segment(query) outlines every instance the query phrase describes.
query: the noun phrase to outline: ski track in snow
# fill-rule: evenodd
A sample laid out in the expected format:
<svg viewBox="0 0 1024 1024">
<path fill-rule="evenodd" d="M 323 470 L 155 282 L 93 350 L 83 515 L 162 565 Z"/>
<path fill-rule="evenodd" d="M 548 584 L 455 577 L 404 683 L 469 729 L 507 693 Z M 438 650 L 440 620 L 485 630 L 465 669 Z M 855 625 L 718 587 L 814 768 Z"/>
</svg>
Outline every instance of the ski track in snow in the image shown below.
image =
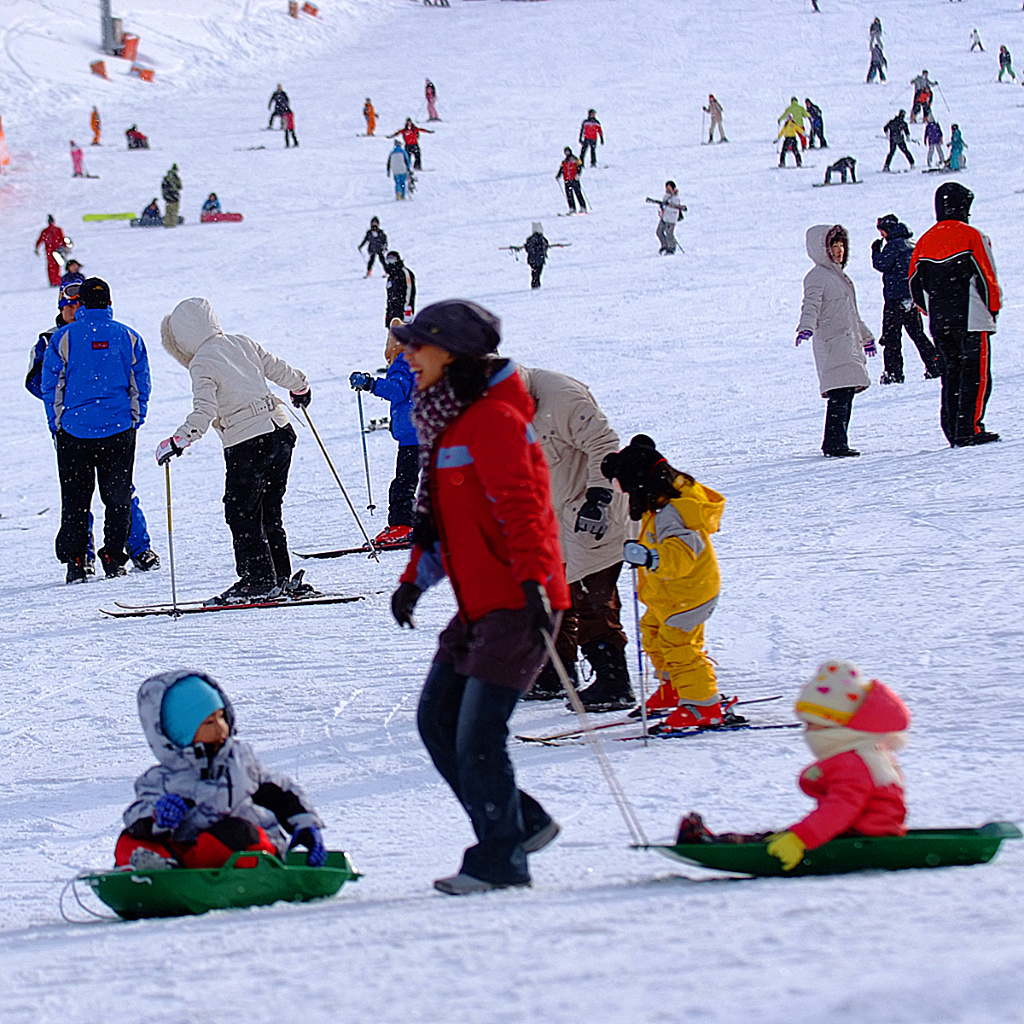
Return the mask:
<svg viewBox="0 0 1024 1024">
<path fill-rule="evenodd" d="M 727 495 L 719 550 L 724 594 L 706 632 L 724 692 L 784 698 L 750 710 L 755 722 L 789 721 L 791 697 L 822 657 L 851 657 L 905 696 L 915 719 L 903 760 L 912 828 L 1022 819 L 1021 441 L 1020 210 L 1015 91 L 995 87 L 999 43 L 1021 50 L 1019 8 L 922 0 L 821 0 L 823 13 L 753 0 L 484 2 L 434 9 L 400 0 L 323 0 L 320 20 L 287 18 L 283 0 L 133 0 L 120 11 L 156 81 L 129 79 L 126 62 L 108 58 L 109 82 L 89 74 L 97 33 L 93 8 L 66 0 L 22 0 L 0 7 L 0 82 L 10 165 L 0 177 L 0 293 L 8 398 L 0 489 L 0 981 L 3 1022 L 192 1024 L 243 1015 L 254 1024 L 293 1018 L 350 1022 L 705 1022 L 942 1024 L 1022 1021 L 1021 843 L 1008 843 L 988 867 L 794 880 L 736 880 L 633 851 L 589 749 L 512 744 L 520 784 L 542 799 L 565 827 L 559 841 L 531 862 L 535 888 L 460 901 L 434 894 L 429 881 L 456 869 L 471 830 L 415 735 L 415 704 L 439 632 L 455 607 L 446 587 L 422 599 L 414 633 L 394 627 L 388 603 L 404 556 L 295 562 L 321 590 L 368 595 L 352 605 L 166 619 L 106 620 L 98 607 L 169 599 L 164 477 L 150 454 L 189 410 L 188 375 L 160 349 L 159 322 L 182 297 L 208 295 L 227 330 L 251 334 L 312 378 L 312 416 L 369 531 L 382 529 L 395 445 L 384 431 L 367 436 L 377 514 L 368 516 L 352 371 L 382 366 L 384 286 L 353 251 L 374 214 L 417 275 L 419 306 L 457 294 L 483 302 L 503 318 L 506 354 L 586 380 L 624 440 L 643 429 L 675 463 Z M 68 927 L 56 911 L 61 886 L 81 868 L 107 865 L 135 776 L 153 761 L 137 723 L 134 694 L 145 676 L 182 663 L 211 670 L 235 699 L 241 731 L 267 763 L 297 776 L 365 877 L 325 903 L 234 911 L 170 921 Z M 986 422 L 1005 439 L 984 449 L 948 451 L 938 427 L 938 389 L 906 340 L 907 384 L 857 396 L 850 432 L 861 459 L 827 463 L 818 453 L 823 415 L 810 352 L 793 348 L 810 223 L 844 222 L 852 236 L 851 273 L 866 324 L 879 328 L 882 282 L 869 263 L 876 217 L 894 211 L 919 235 L 933 222 L 934 176 L 882 176 L 881 125 L 910 101 L 909 79 L 925 66 L 942 84 L 934 107 L 945 133 L 956 120 L 967 140 L 974 223 L 991 236 L 1006 299 L 992 347 L 994 388 Z M 52 553 L 61 500 L 42 408 L 20 385 L 29 346 L 52 319 L 54 296 L 30 250 L 48 211 L 67 230 L 86 269 L 111 281 L 115 316 L 141 330 L 149 347 L 155 391 L 139 439 L 136 479 L 162 569 L 67 589 Z M 640 744 L 604 742 L 651 840 L 670 838 L 682 811 L 700 809 L 713 829 L 784 828 L 808 809 L 794 779 L 809 757 L 795 729 Z M 206 597 L 233 580 L 229 534 L 222 520 L 222 448 L 209 435 L 171 465 L 179 598 Z M 300 420 L 285 517 L 294 550 L 356 545 L 361 538 L 308 429 Z M 425 114 L 423 79 L 436 82 L 441 122 L 421 141 L 427 168 L 413 200 L 395 204 L 384 170 L 390 131 Z M 775 119 L 794 93 L 823 107 L 830 148 L 805 173 L 776 175 Z M 171 233 L 80 221 L 83 213 L 143 209 L 172 161 L 182 168 L 184 225 Z M 594 212 L 569 219 L 554 171 L 592 105 L 608 136 L 582 180 Z M 688 207 L 674 260 L 656 257 L 654 197 L 672 176 Z M 556 242 L 539 293 L 501 245 L 520 243 L 538 218 Z M 265 131 L 267 98 L 279 80 L 292 98 L 300 149 Z M 560 705 L 523 704 L 511 724 L 515 733 L 555 732 L 572 721 Z M 884 24 L 889 84 L 866 86 L 868 22 L 877 14 Z M 66 140 L 87 143 L 91 104 L 103 113 L 103 147 L 83 146 L 92 181 L 71 179 Z M 828 163 L 851 153 L 865 181 L 856 189 L 812 189 Z M 723 103 L 728 144 L 701 147 L 700 107 L 712 91 Z M 211 190 L 245 222 L 199 227 L 198 209 Z M 365 95 L 378 107 L 378 137 L 358 138 Z M 136 122 L 154 149 L 127 153 L 122 132 Z M 967 52 L 976 25 L 989 52 Z"/>
</svg>

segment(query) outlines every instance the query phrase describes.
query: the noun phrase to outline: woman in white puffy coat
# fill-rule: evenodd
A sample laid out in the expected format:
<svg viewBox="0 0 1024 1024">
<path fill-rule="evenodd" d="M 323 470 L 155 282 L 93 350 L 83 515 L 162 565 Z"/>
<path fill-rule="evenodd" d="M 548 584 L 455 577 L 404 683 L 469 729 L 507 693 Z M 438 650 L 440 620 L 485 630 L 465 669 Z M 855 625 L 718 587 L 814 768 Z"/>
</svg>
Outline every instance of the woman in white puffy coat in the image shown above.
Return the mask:
<svg viewBox="0 0 1024 1024">
<path fill-rule="evenodd" d="M 861 454 L 849 446 L 847 433 L 854 395 L 870 386 L 865 357 L 877 354 L 873 336 L 859 316 L 854 285 L 844 271 L 849 256 L 849 237 L 842 225 L 817 225 L 808 229 L 806 235 L 807 252 L 815 265 L 804 278 L 802 307 L 796 340 L 797 346 L 813 336 L 813 349 L 821 394 L 828 402 L 822 451 L 827 457 L 849 457 Z"/>
</svg>

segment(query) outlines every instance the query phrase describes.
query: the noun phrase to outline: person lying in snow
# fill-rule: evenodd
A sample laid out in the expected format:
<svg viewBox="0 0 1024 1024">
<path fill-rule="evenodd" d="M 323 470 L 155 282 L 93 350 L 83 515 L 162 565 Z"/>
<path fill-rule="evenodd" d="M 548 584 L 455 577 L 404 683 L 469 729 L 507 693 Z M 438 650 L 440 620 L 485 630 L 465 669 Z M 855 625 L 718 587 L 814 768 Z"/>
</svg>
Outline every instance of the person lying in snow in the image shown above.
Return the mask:
<svg viewBox="0 0 1024 1024">
<path fill-rule="evenodd" d="M 135 782 L 136 799 L 124 812 L 125 827 L 115 847 L 115 863 L 141 870 L 176 867 L 219 868 L 237 851 L 261 851 L 280 856 L 296 845 L 308 848 L 307 866 L 322 867 L 327 857 L 321 834 L 323 823 L 301 788 L 291 778 L 264 769 L 249 744 L 236 737 L 234 707 L 220 686 L 208 675 L 180 669 L 155 675 L 143 682 L 138 693 L 138 711 L 144 734 L 159 763 L 140 775 Z M 237 862 L 239 867 L 254 866 L 254 858 Z"/>
<path fill-rule="evenodd" d="M 800 821 L 781 833 L 737 834 L 733 833 L 711 834 L 699 814 L 691 811 L 681 822 L 676 844 L 703 843 L 743 843 L 768 841 L 767 852 L 780 860 L 786 871 L 798 866 L 806 850 L 813 850 L 840 836 L 901 836 L 906 834 L 903 777 L 894 754 L 904 746 L 911 716 L 900 698 L 877 679 L 867 680 L 853 663 L 837 659 L 824 662 L 801 692 L 795 705 L 795 715 L 807 725 L 803 738 L 818 760 L 801 772 L 799 786 L 818 806 Z"/>
</svg>

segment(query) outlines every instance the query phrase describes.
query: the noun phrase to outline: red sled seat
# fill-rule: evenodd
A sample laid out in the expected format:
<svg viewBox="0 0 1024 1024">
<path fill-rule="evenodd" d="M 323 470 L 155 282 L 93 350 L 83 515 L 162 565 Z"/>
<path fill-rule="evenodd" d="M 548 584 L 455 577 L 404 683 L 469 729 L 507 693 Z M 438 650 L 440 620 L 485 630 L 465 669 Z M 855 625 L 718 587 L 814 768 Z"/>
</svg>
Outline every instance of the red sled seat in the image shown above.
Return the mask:
<svg viewBox="0 0 1024 1024">
<path fill-rule="evenodd" d="M 243 219 L 243 215 L 239 213 L 220 213 L 210 212 L 201 214 L 201 223 L 224 222 L 241 222 Z"/>
</svg>

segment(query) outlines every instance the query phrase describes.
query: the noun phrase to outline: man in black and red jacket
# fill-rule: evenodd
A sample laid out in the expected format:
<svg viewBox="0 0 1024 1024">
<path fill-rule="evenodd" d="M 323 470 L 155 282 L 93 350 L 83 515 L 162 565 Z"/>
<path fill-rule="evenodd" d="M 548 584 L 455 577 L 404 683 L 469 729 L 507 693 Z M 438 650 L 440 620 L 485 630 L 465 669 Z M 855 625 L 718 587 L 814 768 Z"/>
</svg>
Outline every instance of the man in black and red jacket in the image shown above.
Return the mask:
<svg viewBox="0 0 1024 1024">
<path fill-rule="evenodd" d="M 942 366 L 941 426 L 952 447 L 972 446 L 999 440 L 999 435 L 984 428 L 983 417 L 991 389 L 990 362 L 990 339 L 1002 301 L 989 239 L 967 223 L 974 193 L 956 182 L 946 182 L 935 193 L 937 223 L 922 236 L 915 247 L 909 269 L 910 290 L 915 304 L 929 316 L 929 329 L 941 356 Z"/>
</svg>

